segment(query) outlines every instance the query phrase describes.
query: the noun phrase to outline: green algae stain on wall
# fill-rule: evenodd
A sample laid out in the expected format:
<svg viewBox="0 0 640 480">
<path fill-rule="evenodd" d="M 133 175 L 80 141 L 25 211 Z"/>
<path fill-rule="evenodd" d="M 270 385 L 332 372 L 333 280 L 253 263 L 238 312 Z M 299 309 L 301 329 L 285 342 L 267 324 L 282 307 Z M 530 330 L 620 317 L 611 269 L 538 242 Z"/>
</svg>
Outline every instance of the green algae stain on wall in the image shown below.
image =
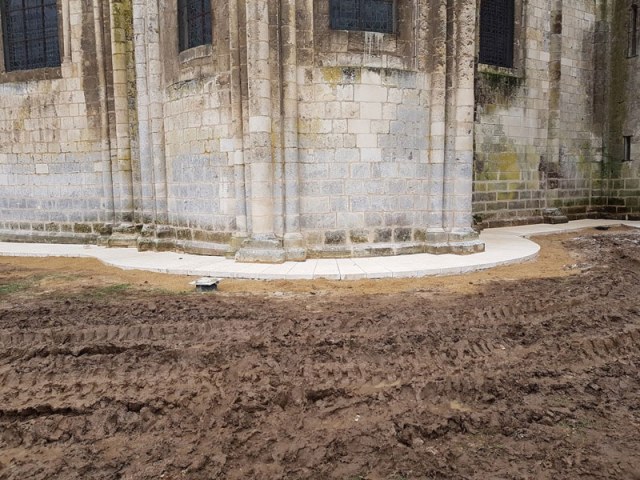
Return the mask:
<svg viewBox="0 0 640 480">
<path fill-rule="evenodd" d="M 496 70 L 492 71 L 483 71 L 477 72 L 478 77 L 476 84 L 476 101 L 481 105 L 488 107 L 491 105 L 508 105 L 511 99 L 517 95 L 524 82 L 524 78 Z"/>
<path fill-rule="evenodd" d="M 627 40 L 626 36 L 627 18 L 627 2 L 622 0 L 614 0 L 610 29 L 611 34 L 610 69 L 608 106 L 608 120 L 609 126 L 606 141 L 605 157 L 602 165 L 606 164 L 603 174 L 616 176 L 620 174 L 620 164 L 623 157 L 623 145 L 622 141 L 623 129 L 626 118 L 627 100 L 626 96 L 628 77 L 628 62 L 626 56 Z"/>
</svg>

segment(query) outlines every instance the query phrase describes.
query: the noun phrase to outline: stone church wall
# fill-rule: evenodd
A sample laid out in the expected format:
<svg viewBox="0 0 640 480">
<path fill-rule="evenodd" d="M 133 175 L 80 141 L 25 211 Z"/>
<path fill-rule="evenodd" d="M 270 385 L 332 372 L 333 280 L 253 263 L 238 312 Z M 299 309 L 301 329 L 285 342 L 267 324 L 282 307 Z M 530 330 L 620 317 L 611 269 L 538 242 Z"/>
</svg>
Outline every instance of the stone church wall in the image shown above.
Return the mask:
<svg viewBox="0 0 640 480">
<path fill-rule="evenodd" d="M 298 129 L 301 176 L 301 225 L 310 243 L 336 249 L 345 248 L 350 244 L 418 240 L 424 240 L 426 231 L 415 226 L 429 225 L 428 211 L 433 202 L 429 197 L 432 168 L 428 137 L 430 132 L 430 99 L 424 62 L 418 63 L 418 33 L 413 28 L 415 17 L 421 13 L 407 2 L 400 2 L 397 36 L 360 32 L 334 31 L 329 28 L 328 2 L 316 0 L 313 27 L 313 61 L 298 67 L 301 78 Z"/>
<path fill-rule="evenodd" d="M 167 192 L 167 223 L 176 229 L 175 235 L 178 240 L 189 242 L 206 242 L 219 245 L 224 250 L 236 228 L 236 198 L 234 168 L 235 153 L 240 147 L 234 135 L 234 115 L 240 117 L 239 113 L 233 111 L 233 95 L 239 95 L 238 77 L 234 88 L 230 50 L 230 30 L 235 29 L 234 36 L 238 37 L 238 20 L 233 26 L 229 14 L 230 2 L 217 0 L 214 4 L 213 45 L 203 45 L 182 52 L 178 52 L 175 1 L 160 2 L 160 23 L 163 76 L 163 110 Z M 236 75 L 240 65 L 235 65 Z M 236 117 L 236 124 L 243 120 Z"/>
<path fill-rule="evenodd" d="M 4 59 L 0 58 L 0 229 L 25 232 L 36 238 L 42 236 L 54 237 L 61 241 L 68 239 L 94 241 L 101 232 L 108 211 L 114 207 L 106 203 L 103 193 L 105 188 L 109 188 L 111 166 L 108 152 L 105 148 L 105 117 L 108 108 L 104 72 L 103 54 L 96 49 L 96 27 L 100 28 L 103 11 L 88 2 L 74 0 L 62 4 L 58 12 L 62 28 L 60 45 L 61 65 L 27 72 L 4 70 Z"/>
<path fill-rule="evenodd" d="M 494 225 L 540 221 L 546 208 L 559 208 L 571 218 L 585 217 L 592 207 L 591 193 L 593 178 L 599 174 L 602 139 L 594 125 L 593 99 L 594 83 L 594 52 L 593 37 L 596 20 L 595 5 L 581 0 L 569 0 L 550 2 L 535 0 L 527 2 L 516 1 L 516 48 L 514 69 L 501 69 L 479 64 L 476 87 L 477 98 L 475 152 L 474 211 L 476 220 L 485 225 Z"/>
<path fill-rule="evenodd" d="M 447 38 L 446 25 L 464 22 L 471 31 L 475 7 L 471 2 L 448 13 L 445 4 L 399 1 L 397 7 L 397 35 L 330 30 L 328 0 L 310 2 L 214 2 L 214 44 L 178 53 L 175 43 L 175 11 L 161 3 L 157 43 L 163 56 L 161 86 L 164 98 L 154 113 L 161 114 L 157 145 L 149 144 L 166 162 L 166 218 L 171 230 L 165 236 L 176 236 L 182 246 L 197 247 L 198 240 L 219 243 L 219 250 L 228 253 L 256 235 L 261 248 L 270 245 L 277 251 L 278 238 L 307 250 L 307 255 L 343 255 L 416 251 L 445 247 L 452 241 L 473 244 L 470 210 L 470 140 L 456 162 L 458 130 L 471 140 L 472 129 L 445 125 L 445 109 L 457 118 L 471 123 L 473 91 L 459 86 L 473 84 L 471 68 L 447 89 L 445 82 L 447 67 L 462 73 L 461 63 L 445 57 L 456 49 L 456 38 Z M 465 52 L 459 49 L 461 58 L 472 59 L 473 37 Z M 138 72 L 151 67 L 150 58 L 138 60 Z M 147 44 L 157 41 L 140 25 Z M 141 129 L 146 131 L 144 110 L 141 105 Z M 153 71 L 145 76 L 152 92 Z M 154 15 L 146 13 L 145 21 L 154 25 Z M 163 208 L 156 205 L 156 220 Z"/>
<path fill-rule="evenodd" d="M 602 213 L 607 216 L 618 217 L 640 218 L 640 94 L 640 13 L 636 13 L 635 52 L 631 51 L 630 24 L 632 22 L 633 6 L 640 10 L 640 3 L 636 0 L 621 0 L 603 5 L 606 16 L 606 26 L 604 30 L 607 48 L 605 61 L 608 68 L 605 74 L 605 87 L 602 94 L 602 102 L 606 108 L 605 152 L 607 161 L 603 165 L 600 182 L 596 185 L 596 191 L 600 197 Z M 629 158 L 625 160 L 624 143 L 624 136 L 630 140 Z"/>
<path fill-rule="evenodd" d="M 483 249 L 472 226 L 474 219 L 482 226 L 539 221 L 554 208 L 573 219 L 591 215 L 629 215 L 638 211 L 638 58 L 620 58 L 625 40 L 621 36 L 632 0 L 598 4 L 577 0 L 516 0 L 515 62 L 510 69 L 478 64 L 477 1 L 396 0 L 394 34 L 331 29 L 329 0 L 212 0 L 212 42 L 179 51 L 176 1 L 116 0 L 59 0 L 61 67 L 0 73 L 0 239 L 82 241 L 150 249 L 171 249 L 234 256 L 241 261 L 301 260 L 311 256 L 356 256 L 418 252 L 468 252 Z M 631 161 L 621 161 L 622 136 L 631 139 Z"/>
</svg>

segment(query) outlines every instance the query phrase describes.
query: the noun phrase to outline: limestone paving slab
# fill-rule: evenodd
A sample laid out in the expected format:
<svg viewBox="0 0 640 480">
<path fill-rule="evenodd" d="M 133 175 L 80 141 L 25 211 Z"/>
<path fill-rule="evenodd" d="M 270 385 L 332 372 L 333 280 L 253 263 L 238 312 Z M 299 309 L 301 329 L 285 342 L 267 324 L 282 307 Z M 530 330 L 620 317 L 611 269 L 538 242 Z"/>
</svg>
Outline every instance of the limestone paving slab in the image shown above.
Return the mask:
<svg viewBox="0 0 640 480">
<path fill-rule="evenodd" d="M 163 273 L 226 278 L 238 278 L 267 280 L 280 279 L 309 279 L 322 278 L 338 280 L 388 278 L 404 278 L 426 276 L 459 274 L 504 265 L 522 262 L 535 258 L 541 247 L 527 237 L 531 236 L 565 232 L 594 227 L 624 225 L 640 229 L 640 221 L 598 220 L 580 220 L 558 225 L 540 224 L 488 229 L 481 233 L 480 238 L 485 244 L 485 252 L 468 255 L 443 254 L 439 255 L 426 254 L 338 259 L 311 259 L 304 262 L 287 262 L 276 264 L 239 263 L 223 257 L 193 255 L 175 252 L 140 252 L 132 248 L 112 248 L 90 245 L 0 242 L 0 256 L 59 257 L 86 257 L 95 258 L 108 265 L 124 269 L 136 269 Z"/>
<path fill-rule="evenodd" d="M 322 278 L 332 280 L 341 280 L 340 273 L 336 259 L 318 259 L 316 265 L 316 267 L 313 274 L 314 278 Z"/>
<path fill-rule="evenodd" d="M 313 279 L 314 272 L 316 267 L 317 261 L 316 259 L 312 259 L 304 262 L 296 262 L 296 263 L 289 272 L 287 277 L 284 278 L 295 280 L 302 280 Z"/>
<path fill-rule="evenodd" d="M 340 275 L 340 279 L 345 280 L 352 280 L 363 279 L 367 278 L 366 276 L 366 272 L 357 264 L 355 260 L 350 258 L 344 259 L 338 259 L 336 261 Z"/>
<path fill-rule="evenodd" d="M 382 259 L 384 257 L 366 257 L 354 259 L 355 264 L 366 273 L 366 278 L 370 279 L 379 278 L 391 278 L 393 275 L 391 271 L 380 263 L 378 260 Z"/>
</svg>

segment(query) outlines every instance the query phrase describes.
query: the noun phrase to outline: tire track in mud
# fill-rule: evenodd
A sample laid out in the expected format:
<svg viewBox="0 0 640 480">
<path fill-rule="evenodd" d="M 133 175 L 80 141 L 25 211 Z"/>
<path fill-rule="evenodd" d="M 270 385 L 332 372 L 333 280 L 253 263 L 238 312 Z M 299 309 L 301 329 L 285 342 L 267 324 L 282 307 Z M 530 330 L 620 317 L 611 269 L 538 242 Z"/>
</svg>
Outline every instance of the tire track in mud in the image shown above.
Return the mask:
<svg viewBox="0 0 640 480">
<path fill-rule="evenodd" d="M 580 357 L 590 363 L 597 364 L 631 354 L 640 352 L 640 327 L 630 327 L 622 331 L 610 335 L 600 336 L 593 336 L 571 342 L 567 348 L 572 354 Z M 559 356 L 559 359 L 570 357 L 566 354 Z"/>
<path fill-rule="evenodd" d="M 168 323 L 150 323 L 135 325 L 107 325 L 78 329 L 65 328 L 61 329 L 46 329 L 39 331 L 25 332 L 21 331 L 15 332 L 0 332 L 0 346 L 8 348 L 18 345 L 22 347 L 31 345 L 50 344 L 55 345 L 72 344 L 97 341 L 102 342 L 110 341 L 143 340 L 148 341 L 169 339 L 191 341 L 195 338 L 202 337 L 209 337 L 219 323 L 213 322 L 198 323 L 192 322 Z"/>
<path fill-rule="evenodd" d="M 570 292 L 562 295 L 556 295 L 552 301 L 545 302 L 538 299 L 525 299 L 505 305 L 498 304 L 485 308 L 477 308 L 459 313 L 457 318 L 465 318 L 467 328 L 485 327 L 489 330 L 469 331 L 467 337 L 455 342 L 441 342 L 436 349 L 424 349 L 414 348 L 410 357 L 403 355 L 401 361 L 384 364 L 354 359 L 358 367 L 346 367 L 340 364 L 318 362 L 313 371 L 306 375 L 312 383 L 319 382 L 322 391 L 329 391 L 329 386 L 333 384 L 352 392 L 374 395 L 382 391 L 392 391 L 407 387 L 413 390 L 416 397 L 420 396 L 420 388 L 415 386 L 428 384 L 437 385 L 433 392 L 436 396 L 449 395 L 471 395 L 478 399 L 495 391 L 495 381 L 487 382 L 487 371 L 493 370 L 494 376 L 503 377 L 498 383 L 510 381 L 504 373 L 511 367 L 519 364 L 526 368 L 531 359 L 545 357 L 568 363 L 575 371 L 585 371 L 592 367 L 638 351 L 638 327 L 631 326 L 623 332 L 606 335 L 596 334 L 585 339 L 584 332 L 579 330 L 563 337 L 552 331 L 554 321 L 562 322 L 567 317 L 579 312 L 597 313 L 596 318 L 605 317 L 611 308 L 599 301 L 600 295 Z M 543 326 L 549 325 L 549 331 L 530 344 L 521 345 L 516 339 L 501 335 L 500 328 L 512 325 Z M 389 377 L 383 380 L 374 373 L 383 370 L 395 372 Z M 593 321 L 595 326 L 605 333 L 608 322 Z M 617 311 L 629 306 L 634 302 L 626 301 L 616 304 Z M 453 312 L 442 312 L 443 318 L 452 318 Z M 495 341 L 485 338 L 492 333 L 496 335 Z M 422 360 L 411 362 L 406 359 L 418 357 Z M 581 358 L 579 364 L 574 365 L 578 354 Z M 414 344 L 420 344 L 420 334 L 413 334 L 419 338 Z M 447 378 L 441 382 L 432 382 L 438 378 Z M 476 338 L 480 333 L 484 338 Z"/>
<path fill-rule="evenodd" d="M 386 363 L 364 359 L 358 359 L 356 366 L 337 362 L 315 362 L 314 366 L 305 370 L 301 377 L 318 386 L 315 391 L 330 391 L 333 387 L 357 394 L 373 394 L 414 384 L 425 384 L 442 375 L 447 375 L 451 380 L 439 386 L 438 395 L 450 393 L 469 393 L 482 390 L 484 380 L 479 380 L 480 385 L 474 385 L 472 380 L 461 381 L 455 370 L 467 366 L 488 368 L 496 355 L 509 350 L 510 362 L 514 362 L 514 354 L 524 357 L 536 354 L 536 349 L 520 349 L 518 354 L 509 343 L 484 339 L 463 338 L 454 343 L 443 344 L 436 348 L 414 348 L 411 356 L 404 356 L 396 362 Z M 139 352 L 145 356 L 164 352 L 167 344 L 183 341 L 192 345 L 206 343 L 216 330 L 215 321 L 202 324 L 184 322 L 177 324 L 150 324 L 131 326 L 100 326 L 73 331 L 62 330 L 2 335 L 3 345 L 21 345 L 22 348 L 7 349 L 4 354 L 25 361 L 36 358 L 94 355 L 111 356 Z M 96 390 L 96 384 L 53 382 L 50 373 L 44 383 L 40 379 L 43 375 L 0 371 L 0 382 L 6 386 L 29 385 L 25 392 L 35 387 L 43 391 L 51 390 L 51 398 L 58 398 L 75 388 L 74 398 L 104 395 L 106 390 Z M 596 337 L 569 344 L 569 350 L 593 361 L 629 350 L 638 346 L 638 330 L 634 329 L 620 336 Z M 545 313 L 556 307 L 535 301 L 523 302 L 508 308 L 502 305 L 477 311 L 476 317 L 494 324 L 527 315 L 529 323 L 548 318 Z M 143 391 L 140 375 L 120 371 L 121 365 L 108 363 L 91 372 L 89 377 L 110 379 L 112 386 Z M 170 362 L 169 370 L 161 369 L 158 373 L 170 383 L 184 381 L 191 366 L 181 362 Z M 64 377 L 65 368 L 63 362 L 54 366 L 58 377 Z M 540 347 L 561 352 L 560 344 L 553 345 L 543 342 Z M 384 377 L 374 374 L 386 368 L 396 373 Z M 22 401 L 22 392 L 14 391 L 15 397 Z M 529 315 L 530 311 L 542 313 L 542 317 Z M 575 303 L 583 303 L 587 298 L 580 296 Z M 328 344 L 350 343 L 333 340 Z M 54 346 L 41 346 L 45 341 Z M 323 338 L 316 346 L 327 342 Z M 25 344 L 36 345 L 25 349 Z M 86 343 L 91 341 L 112 343 Z M 405 338 L 402 344 L 410 343 Z M 191 379 L 194 383 L 203 380 Z M 349 338 L 353 344 L 353 333 Z M 471 374 L 470 379 L 479 377 Z"/>
<path fill-rule="evenodd" d="M 183 298 L 163 303 L 164 312 L 155 322 L 145 301 L 135 303 L 130 310 L 117 306 L 118 318 L 110 314 L 110 305 L 22 309 L 13 317 L 4 310 L 0 324 L 0 449 L 52 445 L 65 449 L 69 465 L 77 466 L 78 458 L 92 458 L 89 476 L 108 463 L 93 446 L 118 438 L 128 448 L 117 471 L 132 478 L 184 477 L 192 460 L 180 459 L 186 445 L 205 455 L 219 451 L 214 468 L 203 459 L 202 475 L 188 471 L 189 478 L 232 478 L 235 471 L 249 478 L 330 478 L 337 467 L 350 463 L 375 469 L 381 478 L 393 478 L 389 465 L 400 465 L 401 471 L 426 472 L 445 478 L 488 478 L 478 465 L 501 464 L 506 478 L 510 464 L 539 477 L 575 478 L 588 470 L 606 478 L 609 474 L 596 464 L 563 463 L 568 451 L 590 457 L 601 444 L 582 433 L 577 442 L 571 432 L 589 432 L 604 421 L 609 441 L 614 428 L 625 432 L 627 445 L 615 444 L 627 457 L 597 461 L 613 463 L 620 472 L 632 471 L 636 437 L 631 430 L 637 380 L 632 366 L 640 361 L 640 323 L 635 284 L 626 284 L 635 274 L 607 275 L 596 267 L 577 277 L 559 281 L 545 280 L 492 284 L 479 296 L 421 298 L 395 295 L 358 299 L 306 299 L 302 302 L 248 298 L 213 300 L 208 307 L 201 298 Z M 540 465 L 562 465 L 564 475 L 538 475 Z M 473 447 L 484 440 L 506 446 L 491 450 L 491 462 L 486 462 L 487 451 Z M 38 310 L 47 320 L 32 325 L 24 319 Z M 603 254 L 600 260 L 608 265 L 612 259 Z M 58 471 L 45 468 L 52 479 Z M 85 324 L 84 311 L 92 312 Z"/>
<path fill-rule="evenodd" d="M 223 397 L 222 390 L 216 386 L 219 374 L 211 370 L 211 360 L 224 355 L 217 347 L 199 351 L 198 347 L 212 340 L 216 326 L 212 323 L 181 322 L 176 324 L 157 324 L 122 326 L 98 326 L 74 330 L 64 328 L 17 334 L 3 332 L 2 345 L 6 347 L 0 357 L 0 383 L 3 387 L 0 402 L 8 408 L 14 405 L 37 409 L 49 404 L 60 404 L 58 408 L 67 408 L 78 403 L 86 404 L 109 394 L 122 398 L 146 397 L 161 394 L 167 398 L 175 395 L 176 389 L 185 388 L 201 392 L 203 385 L 214 397 Z M 164 380 L 161 385 L 150 385 L 148 371 L 144 366 L 153 362 L 158 366 L 153 372 Z M 10 365 L 18 360 L 25 367 L 17 370 Z M 80 378 L 75 374 L 80 369 L 87 374 Z M 35 400 L 32 394 L 34 390 L 40 392 Z M 196 369 L 199 364 L 206 374 Z"/>
<path fill-rule="evenodd" d="M 110 397 L 125 402 L 137 402 L 148 403 L 150 398 L 174 399 L 178 404 L 182 403 L 188 406 L 191 395 L 198 396 L 198 401 L 205 399 L 223 401 L 227 395 L 221 386 L 223 382 L 220 373 L 204 371 L 194 371 L 193 365 L 185 361 L 158 368 L 156 372 L 162 382 L 149 381 L 148 371 L 144 368 L 126 371 L 122 364 L 107 364 L 88 369 L 83 379 L 74 378 L 73 369 L 58 368 L 54 365 L 49 370 L 26 372 L 8 370 L 0 373 L 0 383 L 4 387 L 0 397 L 0 419 L 4 417 L 4 412 L 21 409 L 30 409 L 38 411 L 49 406 L 62 410 L 76 408 L 79 404 L 86 411 L 101 398 Z M 184 393 L 185 399 L 179 399 Z M 35 397 L 33 391 L 39 392 Z"/>
</svg>

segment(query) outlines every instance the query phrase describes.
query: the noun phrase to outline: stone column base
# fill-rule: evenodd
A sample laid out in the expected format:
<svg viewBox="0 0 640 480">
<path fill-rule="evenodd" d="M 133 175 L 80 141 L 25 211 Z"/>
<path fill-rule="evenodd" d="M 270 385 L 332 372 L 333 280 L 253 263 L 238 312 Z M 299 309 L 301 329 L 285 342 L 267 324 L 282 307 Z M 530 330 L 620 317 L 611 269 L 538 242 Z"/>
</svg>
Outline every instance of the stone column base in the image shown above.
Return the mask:
<svg viewBox="0 0 640 480">
<path fill-rule="evenodd" d="M 305 261 L 307 257 L 307 252 L 306 243 L 302 235 L 298 233 L 292 233 L 284 235 L 284 245 L 286 260 L 289 261 Z"/>
<path fill-rule="evenodd" d="M 138 239 L 140 235 L 140 227 L 134 224 L 127 223 L 123 223 L 114 226 L 111 234 L 107 240 L 107 246 L 112 247 L 138 247 Z"/>
<path fill-rule="evenodd" d="M 449 248 L 449 253 L 460 254 L 484 253 L 485 247 L 484 243 L 480 241 L 478 232 L 470 228 L 468 229 L 454 230 L 448 233 L 448 239 L 447 243 Z"/>
<path fill-rule="evenodd" d="M 240 263 L 271 263 L 276 264 L 286 262 L 286 253 L 282 241 L 273 235 L 255 235 L 250 238 L 242 242 L 242 246 L 236 253 L 235 260 Z"/>
</svg>

